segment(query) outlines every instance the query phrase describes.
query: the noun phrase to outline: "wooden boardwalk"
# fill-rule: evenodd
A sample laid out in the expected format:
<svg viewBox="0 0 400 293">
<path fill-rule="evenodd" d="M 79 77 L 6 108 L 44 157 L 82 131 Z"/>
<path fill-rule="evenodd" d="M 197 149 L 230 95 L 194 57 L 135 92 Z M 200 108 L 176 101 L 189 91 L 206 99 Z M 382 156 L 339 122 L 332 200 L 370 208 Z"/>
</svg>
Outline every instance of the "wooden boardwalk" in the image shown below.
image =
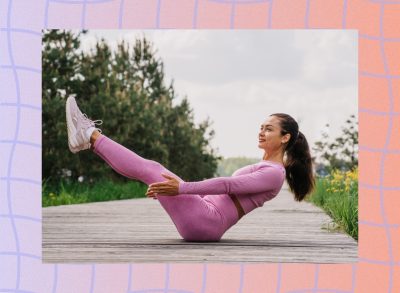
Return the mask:
<svg viewBox="0 0 400 293">
<path fill-rule="evenodd" d="M 344 263 L 357 262 L 358 245 L 354 239 L 344 233 L 328 231 L 325 227 L 332 221 L 322 210 L 306 202 L 296 203 L 285 186 L 278 196 L 243 218 L 234 226 L 224 234 L 220 242 L 185 242 L 178 233 L 173 223 L 158 201 L 150 199 L 137 199 L 43 208 L 43 263 L 75 263 L 172 262 L 228 262 L 232 263 L 245 262 L 267 262 Z"/>
</svg>

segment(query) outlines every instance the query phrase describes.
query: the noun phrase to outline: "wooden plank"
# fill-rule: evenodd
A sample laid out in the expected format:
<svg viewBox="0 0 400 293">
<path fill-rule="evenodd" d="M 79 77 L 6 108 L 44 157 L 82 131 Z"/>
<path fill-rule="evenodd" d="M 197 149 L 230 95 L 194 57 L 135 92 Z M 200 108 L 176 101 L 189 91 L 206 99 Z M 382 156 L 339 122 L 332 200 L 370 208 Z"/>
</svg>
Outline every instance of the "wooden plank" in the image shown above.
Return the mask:
<svg viewBox="0 0 400 293">
<path fill-rule="evenodd" d="M 220 242 L 186 242 L 179 235 L 171 219 L 156 200 L 146 199 L 137 199 L 85 204 L 43 208 L 43 259 L 44 263 L 109 262 L 256 262 L 296 262 L 319 263 L 340 263 L 357 262 L 357 242 L 346 234 L 336 231 L 332 232 L 324 229 L 332 220 L 320 209 L 307 202 L 295 202 L 292 196 L 285 187 L 278 196 L 244 217 L 224 235 Z"/>
<path fill-rule="evenodd" d="M 181 247 L 149 245 L 118 246 L 118 250 L 115 246 L 91 245 L 90 247 L 65 245 L 49 247 L 46 262 L 51 263 L 58 263 L 66 261 L 63 255 L 68 254 L 70 262 L 86 262 L 90 260 L 96 259 L 96 262 L 186 262 L 194 261 L 211 262 L 296 262 L 319 263 L 346 263 L 357 262 L 357 257 L 350 257 L 355 251 L 343 249 L 337 250 L 338 253 L 334 253 L 331 248 L 317 250 L 302 246 L 289 248 L 276 246 L 250 248 L 247 246 L 233 246 L 229 247 L 223 246 L 204 246 L 200 244 L 194 245 L 186 245 Z"/>
</svg>

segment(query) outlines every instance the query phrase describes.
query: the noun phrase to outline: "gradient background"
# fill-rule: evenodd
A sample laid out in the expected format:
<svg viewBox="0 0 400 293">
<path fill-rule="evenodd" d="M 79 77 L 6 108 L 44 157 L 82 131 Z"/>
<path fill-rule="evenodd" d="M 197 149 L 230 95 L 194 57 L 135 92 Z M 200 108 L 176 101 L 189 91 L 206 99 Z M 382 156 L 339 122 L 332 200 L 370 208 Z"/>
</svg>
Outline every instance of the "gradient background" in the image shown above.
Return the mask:
<svg viewBox="0 0 400 293">
<path fill-rule="evenodd" d="M 248 0 L 29 0 L 0 0 L 0 180 L 0 292 L 177 292 L 400 292 L 400 184 L 398 166 L 400 162 L 400 0 Z M 42 264 L 41 257 L 41 32 L 42 28 L 138 28 L 249 29 L 357 29 L 359 33 L 359 249 L 359 262 L 355 264 L 249 264 L 245 263 L 227 264 L 144 264 L 110 264 L 58 265 Z"/>
</svg>

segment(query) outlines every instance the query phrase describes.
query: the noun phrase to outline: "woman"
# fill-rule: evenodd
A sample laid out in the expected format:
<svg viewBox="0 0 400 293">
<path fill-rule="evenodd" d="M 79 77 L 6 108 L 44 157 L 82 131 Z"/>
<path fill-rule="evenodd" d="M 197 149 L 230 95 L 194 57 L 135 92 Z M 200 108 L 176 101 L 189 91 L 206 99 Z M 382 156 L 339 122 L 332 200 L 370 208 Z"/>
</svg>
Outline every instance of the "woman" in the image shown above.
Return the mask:
<svg viewBox="0 0 400 293">
<path fill-rule="evenodd" d="M 231 227 L 239 221 L 242 216 L 263 205 L 264 202 L 270 200 L 278 194 L 286 177 L 290 188 L 296 200 L 300 201 L 314 189 L 314 178 L 312 174 L 312 166 L 309 147 L 305 137 L 298 129 L 298 124 L 293 118 L 286 114 L 279 113 L 270 115 L 261 126 L 258 147 L 264 150 L 263 159 L 259 162 L 239 169 L 230 177 L 222 177 L 209 179 L 198 182 L 186 182 L 157 162 L 143 158 L 102 134 L 100 129 L 95 127 L 98 121 L 93 121 L 80 111 L 73 97 L 68 97 L 66 105 L 66 113 L 68 132 L 68 141 L 70 150 L 75 153 L 89 148 L 102 158 L 116 171 L 126 177 L 139 180 L 149 185 L 146 195 L 151 198 L 158 199 L 162 206 L 170 216 L 181 236 L 187 241 L 219 241 L 224 233 Z M 284 153 L 287 157 L 284 163 Z"/>
</svg>

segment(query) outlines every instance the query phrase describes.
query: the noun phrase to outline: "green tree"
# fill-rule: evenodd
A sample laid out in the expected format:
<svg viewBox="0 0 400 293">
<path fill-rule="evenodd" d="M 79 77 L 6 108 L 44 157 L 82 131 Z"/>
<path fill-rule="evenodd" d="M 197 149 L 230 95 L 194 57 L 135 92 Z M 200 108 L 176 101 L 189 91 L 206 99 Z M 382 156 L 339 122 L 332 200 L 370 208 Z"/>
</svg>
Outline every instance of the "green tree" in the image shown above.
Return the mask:
<svg viewBox="0 0 400 293">
<path fill-rule="evenodd" d="M 232 157 L 228 158 L 225 158 L 220 161 L 218 167 L 218 172 L 219 176 L 231 176 L 235 171 L 244 166 L 257 163 L 261 161 L 261 159 L 259 158 L 239 157 Z"/>
<path fill-rule="evenodd" d="M 50 30 L 45 32 L 43 36 L 42 57 L 42 66 L 43 70 L 42 79 L 42 132 L 43 139 L 42 152 L 44 160 L 43 167 L 43 178 L 47 179 L 56 180 L 65 176 L 71 173 L 71 169 L 78 164 L 78 157 L 74 157 L 67 155 L 66 150 L 68 150 L 67 141 L 67 134 L 65 128 L 65 96 L 75 92 L 80 86 L 80 80 L 75 78 L 79 70 L 79 62 L 80 57 L 78 51 L 80 44 L 79 35 L 64 31 Z"/>
<path fill-rule="evenodd" d="M 316 161 L 323 165 L 327 172 L 329 172 L 333 169 L 341 169 L 348 170 L 352 169 L 358 165 L 358 158 L 357 154 L 358 150 L 358 124 L 355 115 L 351 115 L 346 121 L 344 126 L 342 128 L 342 132 L 340 136 L 336 137 L 333 141 L 329 141 L 329 136 L 327 131 L 323 131 L 321 140 L 316 142 L 312 149 L 315 151 L 318 156 Z M 329 129 L 329 124 L 326 124 L 326 129 Z"/>
<path fill-rule="evenodd" d="M 187 181 L 212 177 L 216 172 L 218 157 L 209 145 L 214 133 L 208 120 L 196 125 L 193 121 L 193 113 L 186 98 L 174 107 L 172 103 L 176 97 L 172 82 L 167 87 L 164 80 L 164 68 L 162 60 L 158 58 L 152 44 L 144 38 L 136 39 L 132 49 L 126 42 L 119 43 L 116 50 L 112 50 L 105 40 L 101 39 L 89 53 L 80 50 L 80 34 L 67 31 L 49 30 L 44 32 L 42 57 L 43 77 L 43 178 L 57 182 L 64 177 L 74 180 L 81 176 L 94 181 L 110 176 L 115 180 L 128 180 L 111 172 L 109 167 L 99 158 L 88 152 L 80 152 L 75 156 L 68 151 L 65 117 L 65 98 L 72 94 L 76 96 L 79 106 L 91 119 L 103 119 L 102 131 L 107 135 L 145 158 L 158 161 Z"/>
</svg>

